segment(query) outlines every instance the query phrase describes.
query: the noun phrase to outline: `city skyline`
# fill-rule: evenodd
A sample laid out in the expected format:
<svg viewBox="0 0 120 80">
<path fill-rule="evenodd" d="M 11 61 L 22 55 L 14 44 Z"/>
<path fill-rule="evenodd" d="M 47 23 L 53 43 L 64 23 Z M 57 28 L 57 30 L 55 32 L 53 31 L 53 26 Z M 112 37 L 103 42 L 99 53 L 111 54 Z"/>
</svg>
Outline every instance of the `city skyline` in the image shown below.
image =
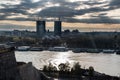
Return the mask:
<svg viewBox="0 0 120 80">
<path fill-rule="evenodd" d="M 111 29 L 115 30 L 119 30 L 120 28 L 120 24 L 93 24 L 79 23 L 73 23 L 75 24 L 72 23 L 62 22 L 62 29 L 72 29 L 70 30 L 76 29 L 80 29 L 78 30 L 86 28 L 84 29 L 92 29 L 90 30 L 95 29 L 97 28 L 98 29 L 109 29 L 113 30 Z M 36 29 L 36 21 L 23 21 L 25 22 L 21 21 L 0 21 L 0 30 L 26 30 L 26 29 L 31 31 L 35 31 Z M 46 20 L 46 28 L 52 30 L 53 32 L 54 26 L 54 22 L 47 22 Z"/>
<path fill-rule="evenodd" d="M 95 0 L 57 0 L 11 0 L 1 0 L 0 7 L 0 26 L 5 25 L 8 29 L 10 28 L 6 26 L 9 25 L 15 25 L 22 26 L 35 27 L 35 20 L 37 20 L 39 16 L 40 21 L 41 20 L 43 20 L 50 21 L 46 23 L 48 27 L 52 27 L 53 25 L 53 21 L 57 20 L 56 19 L 56 18 L 61 17 L 61 19 L 63 22 L 64 27 L 75 27 L 73 26 L 80 28 L 114 28 L 118 29 L 120 25 L 120 5 L 119 7 L 120 0 L 99 0 L 101 1 Z"/>
</svg>

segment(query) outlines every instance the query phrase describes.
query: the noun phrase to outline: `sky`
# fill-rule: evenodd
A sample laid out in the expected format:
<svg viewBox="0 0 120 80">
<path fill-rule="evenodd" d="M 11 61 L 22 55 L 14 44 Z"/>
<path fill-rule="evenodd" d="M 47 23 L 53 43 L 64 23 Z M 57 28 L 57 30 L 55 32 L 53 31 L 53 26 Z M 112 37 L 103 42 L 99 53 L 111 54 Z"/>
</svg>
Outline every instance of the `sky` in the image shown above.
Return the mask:
<svg viewBox="0 0 120 80">
<path fill-rule="evenodd" d="M 74 27 L 89 27 L 87 26 L 98 28 L 102 27 L 113 28 L 120 28 L 120 7 L 120 0 L 0 0 L 0 27 L 4 25 L 5 27 L 9 29 L 8 25 L 17 25 L 26 26 L 35 27 L 35 21 L 38 20 L 44 20 L 48 21 L 47 26 L 53 26 L 53 24 L 52 22 L 56 20 L 60 17 L 60 18 L 63 22 L 63 25 L 69 27 L 67 26 Z M 111 25 L 112 23 L 112 27 Z M 94 26 L 91 26 L 92 25 Z"/>
</svg>

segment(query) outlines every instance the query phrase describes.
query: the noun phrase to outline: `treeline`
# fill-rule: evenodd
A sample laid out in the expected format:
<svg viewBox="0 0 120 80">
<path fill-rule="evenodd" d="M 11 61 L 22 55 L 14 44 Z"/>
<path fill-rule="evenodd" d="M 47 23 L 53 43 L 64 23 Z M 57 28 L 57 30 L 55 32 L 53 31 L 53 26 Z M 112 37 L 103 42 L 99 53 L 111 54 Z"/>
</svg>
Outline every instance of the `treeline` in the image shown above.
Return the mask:
<svg viewBox="0 0 120 80">
<path fill-rule="evenodd" d="M 17 43 L 14 45 L 19 46 L 25 45 L 32 46 L 36 46 L 47 47 L 62 46 L 60 45 L 67 46 L 69 48 L 87 48 L 102 49 L 119 49 L 120 41 L 120 32 L 119 34 L 113 33 L 97 33 L 93 32 L 95 33 L 82 33 L 70 35 L 68 34 L 65 35 L 65 34 L 61 37 L 56 38 L 48 37 L 49 38 L 45 37 L 41 38 L 35 37 L 18 37 L 16 36 L 12 37 L 8 36 L 10 37 L 6 36 L 0 36 L 0 43 L 13 42 Z"/>
<path fill-rule="evenodd" d="M 11 45 L 11 42 L 14 42 L 14 45 L 17 46 L 36 46 L 47 47 L 60 46 L 62 43 L 62 39 L 60 38 L 57 39 L 53 38 L 54 39 L 46 38 L 42 38 L 28 37 L 18 37 L 16 36 L 12 37 L 8 36 L 10 37 L 6 36 L 0 36 L 0 43 L 8 43 L 9 44 L 10 43 Z"/>
<path fill-rule="evenodd" d="M 120 80 L 120 78 L 118 77 L 111 76 L 99 73 L 99 72 L 94 71 L 94 69 L 91 65 L 88 69 L 82 69 L 80 64 L 78 62 L 73 65 L 73 67 L 70 67 L 70 65 L 67 61 L 67 63 L 62 63 L 57 66 L 57 67 L 52 65 L 50 62 L 48 66 L 46 64 L 43 69 L 44 70 L 42 70 L 44 74 L 50 77 L 54 78 L 65 79 L 65 78 L 69 80 Z"/>
<path fill-rule="evenodd" d="M 88 34 L 86 33 L 84 34 L 74 35 L 70 35 L 66 37 L 65 35 L 64 39 L 68 47 L 73 48 L 93 48 L 97 49 L 95 48 L 100 49 L 112 49 L 119 48 L 120 42 L 120 35 L 112 34 L 105 33 L 103 34 L 93 33 L 95 34 L 89 33 Z"/>
</svg>

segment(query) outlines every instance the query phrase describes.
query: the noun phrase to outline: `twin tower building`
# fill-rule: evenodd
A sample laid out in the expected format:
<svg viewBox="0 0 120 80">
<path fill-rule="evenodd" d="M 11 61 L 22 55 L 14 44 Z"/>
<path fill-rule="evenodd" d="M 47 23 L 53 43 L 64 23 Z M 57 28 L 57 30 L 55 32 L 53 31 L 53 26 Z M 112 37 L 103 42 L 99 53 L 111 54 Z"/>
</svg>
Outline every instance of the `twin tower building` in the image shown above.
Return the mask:
<svg viewBox="0 0 120 80">
<path fill-rule="evenodd" d="M 37 31 L 36 29 L 37 33 L 38 38 L 39 37 L 43 37 L 46 33 L 46 21 L 42 21 L 38 20 L 37 22 L 36 20 L 36 25 L 37 29 L 36 27 Z M 54 35 L 61 36 L 62 29 L 61 25 L 63 25 L 60 23 L 63 23 L 59 20 L 60 21 L 54 21 Z"/>
</svg>

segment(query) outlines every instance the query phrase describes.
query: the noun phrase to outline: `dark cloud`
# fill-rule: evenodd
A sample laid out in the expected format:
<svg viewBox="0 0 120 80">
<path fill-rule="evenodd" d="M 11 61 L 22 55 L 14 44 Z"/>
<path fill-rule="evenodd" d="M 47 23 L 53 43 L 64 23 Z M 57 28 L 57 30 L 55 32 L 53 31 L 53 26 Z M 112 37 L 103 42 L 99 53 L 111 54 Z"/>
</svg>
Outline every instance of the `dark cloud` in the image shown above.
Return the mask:
<svg viewBox="0 0 120 80">
<path fill-rule="evenodd" d="M 76 10 L 66 7 L 58 6 L 60 7 L 49 7 L 45 9 L 44 8 L 41 12 L 40 10 L 40 13 L 38 13 L 39 16 L 44 17 L 72 17 L 76 14 Z"/>
<path fill-rule="evenodd" d="M 93 23 L 98 23 L 96 22 L 103 23 L 108 23 L 106 22 L 110 23 L 112 22 L 119 23 L 119 20 L 110 18 L 109 17 L 105 17 L 106 13 L 96 16 L 98 17 L 93 19 L 91 18 L 90 20 L 88 19 L 81 19 L 83 20 L 74 19 L 71 17 L 77 16 L 84 15 L 89 13 L 100 12 L 98 13 L 111 10 L 120 8 L 120 0 L 113 0 L 110 2 L 109 3 L 107 2 L 102 2 L 96 0 L 90 1 L 80 1 L 70 2 L 67 0 L 42 0 L 35 2 L 34 2 L 31 0 L 21 0 L 20 4 L 1 4 L 2 8 L 3 7 L 5 8 L 0 9 L 0 13 L 3 13 L 2 14 L 2 15 L 0 14 L 0 19 L 0 20 L 4 19 L 11 20 L 32 20 L 31 17 L 38 16 L 42 17 L 43 18 L 50 18 L 50 17 L 54 18 L 58 17 L 62 17 L 64 21 L 77 22 L 84 22 L 88 23 L 90 22 L 91 24 L 91 19 Z M 25 15 L 29 17 L 27 18 L 7 18 L 10 16 L 14 16 L 18 14 Z M 28 10 L 35 9 L 40 9 L 38 8 L 42 8 L 42 10 L 37 12 L 30 13 Z M 80 6 L 89 6 L 89 8 L 77 9 L 75 9 L 79 7 Z M 52 7 L 48 7 L 49 3 L 53 5 Z M 102 5 L 100 4 L 105 4 L 108 3 L 109 4 L 106 5 Z M 95 5 L 100 5 L 102 6 L 100 6 L 96 7 Z M 55 6 L 55 4 L 58 4 L 58 6 Z M 96 17 L 94 15 L 90 17 Z"/>
<path fill-rule="evenodd" d="M 92 1 L 93 2 L 89 1 L 90 2 L 86 1 L 88 2 L 83 2 L 83 4 L 90 5 L 90 6 L 103 4 L 107 2 L 104 2 Z"/>
<path fill-rule="evenodd" d="M 10 13 L 19 13 L 29 15 L 30 14 L 27 10 L 38 8 L 42 8 L 39 6 L 43 6 L 44 5 L 44 1 L 34 2 L 31 1 L 33 0 L 22 0 L 20 4 L 15 4 L 17 5 L 13 4 L 15 5 L 1 4 L 2 7 L 6 7 L 1 9 L 0 8 L 0 12 L 7 13 L 7 12 Z"/>
<path fill-rule="evenodd" d="M 120 0 L 112 0 L 109 5 L 111 7 L 116 8 L 120 8 Z"/>
<path fill-rule="evenodd" d="M 105 11 L 109 10 L 102 7 L 92 7 L 94 8 L 82 9 L 78 10 L 77 14 L 78 12 L 78 15 L 82 15 L 90 13 L 99 12 Z"/>
<path fill-rule="evenodd" d="M 8 14 L 9 12 L 9 14 L 13 13 L 17 13 L 25 15 L 28 15 L 28 13 L 25 9 L 13 8 L 6 8 L 4 9 L 0 9 L 0 13 Z"/>
<path fill-rule="evenodd" d="M 35 28 L 31 26 L 23 26 L 10 24 L 6 23 L 7 24 L 0 24 L 0 30 L 8 31 L 9 30 L 14 30 L 12 29 L 17 30 L 28 30 L 33 31 L 34 30 L 35 32 Z"/>
<path fill-rule="evenodd" d="M 107 9 L 103 7 L 105 6 L 101 7 L 92 7 L 84 9 L 80 9 L 78 10 L 74 8 L 78 8 L 77 7 L 84 4 L 85 6 L 85 4 L 88 5 L 88 4 L 91 5 L 96 3 L 94 2 L 89 3 L 91 2 L 83 2 L 83 3 L 80 1 L 76 2 L 67 2 L 64 0 L 60 1 L 56 0 L 54 0 L 55 2 L 53 3 L 60 3 L 62 4 L 58 7 L 54 6 L 52 7 L 48 7 L 39 12 L 38 11 L 38 15 L 40 15 L 42 17 L 62 17 L 60 16 L 65 17 L 73 17 L 77 15 L 84 15 L 90 13 L 98 12 L 107 11 L 109 10 L 109 8 Z M 102 4 L 102 2 L 98 2 L 95 4 Z M 74 6 L 74 7 L 70 7 L 70 6 Z M 74 5 L 72 4 L 74 3 Z"/>
<path fill-rule="evenodd" d="M 0 20 L 2 20 L 6 19 L 6 15 L 0 15 Z"/>
<path fill-rule="evenodd" d="M 96 17 L 89 19 L 81 19 L 69 18 L 65 18 L 63 19 L 67 22 L 71 22 L 78 23 L 78 22 L 83 23 L 95 23 L 93 24 L 100 23 L 105 23 L 114 24 L 112 23 L 117 24 L 119 24 L 120 23 L 120 19 L 114 19 L 107 17 L 103 16 L 105 17 L 98 17 L 94 18 Z"/>
<path fill-rule="evenodd" d="M 54 4 L 60 4 L 60 6 L 65 7 L 72 8 L 73 9 L 79 6 L 80 6 L 81 2 L 79 1 L 74 2 L 70 2 L 67 0 L 50 0 L 50 2 L 52 2 Z"/>
</svg>

